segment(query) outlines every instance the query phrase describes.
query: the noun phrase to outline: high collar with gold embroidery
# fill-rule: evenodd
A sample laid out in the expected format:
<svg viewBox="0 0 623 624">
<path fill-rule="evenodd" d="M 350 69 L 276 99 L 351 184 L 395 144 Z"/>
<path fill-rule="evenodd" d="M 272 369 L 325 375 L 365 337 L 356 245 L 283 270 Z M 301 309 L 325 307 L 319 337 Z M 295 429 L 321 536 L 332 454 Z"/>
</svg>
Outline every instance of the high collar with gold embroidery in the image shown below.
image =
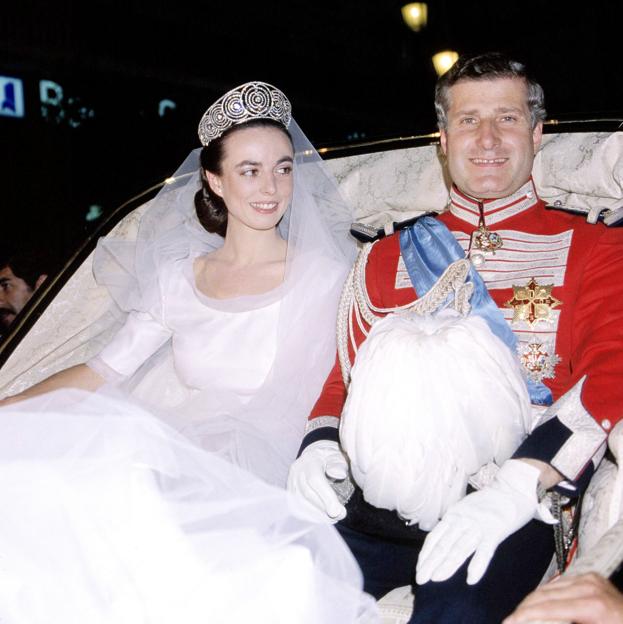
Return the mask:
<svg viewBox="0 0 623 624">
<path fill-rule="evenodd" d="M 539 200 L 532 178 L 511 195 L 503 198 L 482 200 L 487 225 L 493 225 L 513 216 L 534 206 Z M 478 201 L 460 192 L 454 185 L 450 193 L 449 209 L 453 215 L 475 226 L 479 223 L 479 212 Z"/>
</svg>

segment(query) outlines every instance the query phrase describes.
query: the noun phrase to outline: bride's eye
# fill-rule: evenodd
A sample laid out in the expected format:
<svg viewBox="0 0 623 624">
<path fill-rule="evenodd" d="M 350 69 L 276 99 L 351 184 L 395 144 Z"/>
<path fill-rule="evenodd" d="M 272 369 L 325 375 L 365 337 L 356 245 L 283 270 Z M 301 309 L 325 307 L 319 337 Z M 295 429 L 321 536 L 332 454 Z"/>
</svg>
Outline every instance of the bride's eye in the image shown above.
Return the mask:
<svg viewBox="0 0 623 624">
<path fill-rule="evenodd" d="M 293 169 L 291 165 L 287 165 L 280 167 L 277 169 L 277 173 L 281 174 L 282 175 L 289 175 L 291 174 Z"/>
</svg>

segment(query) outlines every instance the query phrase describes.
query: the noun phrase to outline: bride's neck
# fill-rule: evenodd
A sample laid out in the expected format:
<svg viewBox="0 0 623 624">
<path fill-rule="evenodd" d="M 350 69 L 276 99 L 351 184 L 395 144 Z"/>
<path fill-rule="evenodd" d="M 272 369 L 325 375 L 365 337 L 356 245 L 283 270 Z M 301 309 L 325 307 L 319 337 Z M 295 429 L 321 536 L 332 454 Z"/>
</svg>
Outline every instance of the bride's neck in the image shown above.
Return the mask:
<svg viewBox="0 0 623 624">
<path fill-rule="evenodd" d="M 233 264 L 244 265 L 269 261 L 275 261 L 285 259 L 286 243 L 279 234 L 277 227 L 269 230 L 254 230 L 247 227 L 228 227 L 223 246 L 219 251 L 220 257 Z"/>
</svg>

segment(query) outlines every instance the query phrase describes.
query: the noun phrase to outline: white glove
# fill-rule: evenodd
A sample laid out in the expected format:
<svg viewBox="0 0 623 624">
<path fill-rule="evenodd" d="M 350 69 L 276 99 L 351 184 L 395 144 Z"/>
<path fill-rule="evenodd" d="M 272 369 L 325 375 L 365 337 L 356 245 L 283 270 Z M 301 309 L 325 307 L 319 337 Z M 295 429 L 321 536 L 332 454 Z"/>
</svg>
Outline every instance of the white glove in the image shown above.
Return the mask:
<svg viewBox="0 0 623 624">
<path fill-rule="evenodd" d="M 337 442 L 328 440 L 320 440 L 309 445 L 292 465 L 289 472 L 287 487 L 290 492 L 300 495 L 327 515 L 332 521 L 337 522 L 346 516 L 346 509 L 340 502 L 328 479 L 341 480 L 346 479 L 348 472 L 348 463 Z"/>
<path fill-rule="evenodd" d="M 556 521 L 537 499 L 537 488 L 540 470 L 522 460 L 507 460 L 498 471 L 492 483 L 478 491 L 471 493 L 449 507 L 442 519 L 428 535 L 419 556 L 416 571 L 416 583 L 421 584 L 431 581 L 445 581 L 453 575 L 470 555 L 474 554 L 467 571 L 467 584 L 475 584 L 482 578 L 499 544 L 530 521 L 535 516 L 553 525 Z"/>
</svg>

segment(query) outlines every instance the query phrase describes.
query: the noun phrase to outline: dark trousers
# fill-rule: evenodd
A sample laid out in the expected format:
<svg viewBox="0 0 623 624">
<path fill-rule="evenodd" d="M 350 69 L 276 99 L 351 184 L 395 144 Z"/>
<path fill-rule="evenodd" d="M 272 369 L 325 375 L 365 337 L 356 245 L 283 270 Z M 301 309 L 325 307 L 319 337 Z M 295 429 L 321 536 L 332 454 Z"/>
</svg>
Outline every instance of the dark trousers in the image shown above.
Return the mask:
<svg viewBox="0 0 623 624">
<path fill-rule="evenodd" d="M 448 581 L 427 583 L 419 586 L 414 584 L 415 568 L 420 550 L 427 534 L 414 527 L 407 527 L 391 512 L 374 508 L 361 499 L 347 504 L 348 516 L 336 526 L 363 570 L 365 591 L 379 598 L 394 588 L 406 585 L 414 585 L 415 609 L 409 624 L 499 624 L 530 591 L 537 586 L 546 571 L 554 552 L 553 529 L 540 521 L 532 521 L 504 541 L 498 548 L 484 576 L 479 583 L 470 586 L 466 582 L 466 572 L 469 559 Z"/>
</svg>

